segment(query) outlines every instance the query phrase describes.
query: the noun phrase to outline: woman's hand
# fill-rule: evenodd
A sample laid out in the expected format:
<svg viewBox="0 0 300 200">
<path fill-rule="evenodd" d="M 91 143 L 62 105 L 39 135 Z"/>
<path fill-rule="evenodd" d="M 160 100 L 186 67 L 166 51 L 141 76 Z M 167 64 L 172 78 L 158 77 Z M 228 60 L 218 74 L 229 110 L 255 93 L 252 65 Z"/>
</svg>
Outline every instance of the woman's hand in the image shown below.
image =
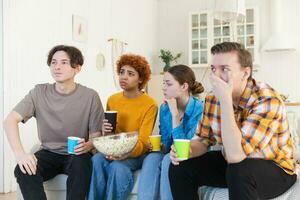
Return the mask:
<svg viewBox="0 0 300 200">
<path fill-rule="evenodd" d="M 109 123 L 107 119 L 105 119 L 103 120 L 102 129 L 102 133 L 103 137 L 105 135 L 111 134 L 113 129 L 112 125 Z"/>
<path fill-rule="evenodd" d="M 148 140 L 148 141 L 146 145 L 146 147 L 149 151 L 150 153 L 152 151 L 153 147 L 149 139 Z"/>
</svg>

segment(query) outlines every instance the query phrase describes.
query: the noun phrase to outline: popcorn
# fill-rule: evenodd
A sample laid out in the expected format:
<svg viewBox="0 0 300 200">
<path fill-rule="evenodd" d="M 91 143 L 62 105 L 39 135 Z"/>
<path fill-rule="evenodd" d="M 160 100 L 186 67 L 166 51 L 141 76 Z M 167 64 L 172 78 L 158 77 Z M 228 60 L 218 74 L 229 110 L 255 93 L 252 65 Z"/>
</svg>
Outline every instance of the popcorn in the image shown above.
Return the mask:
<svg viewBox="0 0 300 200">
<path fill-rule="evenodd" d="M 100 152 L 107 156 L 110 156 L 119 157 L 132 151 L 136 144 L 138 139 L 138 135 L 136 131 L 135 133 L 122 133 L 114 135 L 104 136 L 96 138 L 92 141 L 96 149 Z"/>
</svg>

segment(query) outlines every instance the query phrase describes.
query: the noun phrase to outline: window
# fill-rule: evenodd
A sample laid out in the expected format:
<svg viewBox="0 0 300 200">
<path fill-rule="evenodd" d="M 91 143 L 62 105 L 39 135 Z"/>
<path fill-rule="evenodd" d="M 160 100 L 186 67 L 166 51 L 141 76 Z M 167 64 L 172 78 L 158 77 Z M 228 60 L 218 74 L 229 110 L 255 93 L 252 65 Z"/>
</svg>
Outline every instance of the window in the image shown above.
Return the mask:
<svg viewBox="0 0 300 200">
<path fill-rule="evenodd" d="M 189 21 L 189 65 L 192 67 L 208 67 L 209 65 L 211 55 L 210 54 L 210 49 L 213 45 L 221 42 L 230 41 L 236 41 L 244 45 L 249 50 L 252 55 L 254 62 L 255 67 L 257 67 L 258 59 L 258 46 L 259 48 L 258 40 L 258 15 L 257 8 L 247 8 L 246 11 L 246 16 L 243 21 L 225 22 L 213 18 L 213 13 L 208 11 L 203 12 L 191 13 Z"/>
</svg>

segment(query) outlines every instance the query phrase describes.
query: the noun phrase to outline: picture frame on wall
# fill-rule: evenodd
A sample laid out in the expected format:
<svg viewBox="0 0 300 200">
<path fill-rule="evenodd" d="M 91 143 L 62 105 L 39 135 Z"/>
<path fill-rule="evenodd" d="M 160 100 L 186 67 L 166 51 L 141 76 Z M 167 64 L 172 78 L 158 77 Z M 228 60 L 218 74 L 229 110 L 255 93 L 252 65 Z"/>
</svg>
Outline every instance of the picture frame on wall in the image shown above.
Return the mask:
<svg viewBox="0 0 300 200">
<path fill-rule="evenodd" d="M 72 18 L 72 27 L 73 41 L 84 42 L 88 41 L 87 40 L 88 27 L 87 20 L 81 16 L 73 15 Z"/>
</svg>

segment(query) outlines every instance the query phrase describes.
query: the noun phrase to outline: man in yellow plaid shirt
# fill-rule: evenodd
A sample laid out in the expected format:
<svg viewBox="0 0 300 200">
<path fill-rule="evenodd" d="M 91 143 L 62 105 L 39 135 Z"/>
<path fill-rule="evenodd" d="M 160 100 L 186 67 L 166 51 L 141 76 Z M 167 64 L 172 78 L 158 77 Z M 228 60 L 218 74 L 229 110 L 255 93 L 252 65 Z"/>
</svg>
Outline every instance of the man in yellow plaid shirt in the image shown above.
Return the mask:
<svg viewBox="0 0 300 200">
<path fill-rule="evenodd" d="M 174 199 L 186 199 L 190 200 L 199 199 L 197 191 L 199 186 L 228 187 L 230 200 L 250 200 L 275 198 L 289 189 L 296 182 L 295 165 L 295 160 L 293 156 L 293 145 L 284 104 L 278 93 L 267 84 L 256 82 L 252 77 L 252 60 L 251 55 L 240 43 L 227 42 L 214 45 L 211 49 L 212 59 L 210 82 L 212 87 L 212 93 L 206 96 L 203 117 L 200 124 L 198 136 L 191 141 L 190 159 L 180 162 L 173 146 L 170 155 L 172 162 L 169 173 L 171 189 Z M 219 145 L 223 151 L 208 151 L 209 147 Z"/>
</svg>

